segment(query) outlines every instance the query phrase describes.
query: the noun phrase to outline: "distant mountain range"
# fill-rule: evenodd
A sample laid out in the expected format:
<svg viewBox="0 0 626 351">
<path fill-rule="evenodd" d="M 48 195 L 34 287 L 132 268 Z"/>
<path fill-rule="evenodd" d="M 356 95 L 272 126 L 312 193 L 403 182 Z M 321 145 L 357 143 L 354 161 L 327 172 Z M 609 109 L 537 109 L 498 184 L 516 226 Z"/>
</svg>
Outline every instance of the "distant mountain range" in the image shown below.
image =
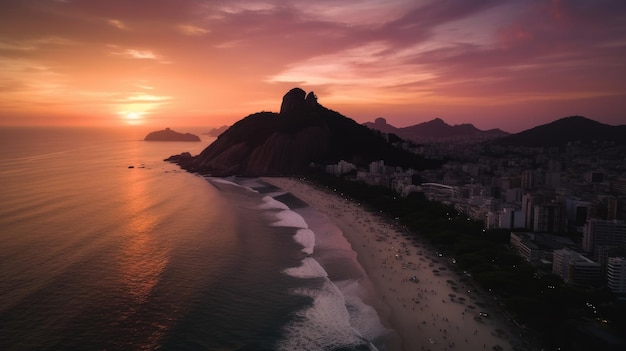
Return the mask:
<svg viewBox="0 0 626 351">
<path fill-rule="evenodd" d="M 559 119 L 553 122 L 535 127 L 519 133 L 515 134 L 493 141 L 494 144 L 503 145 L 540 147 L 551 147 L 568 145 L 568 143 L 579 142 L 587 144 L 595 142 L 612 142 L 616 144 L 626 145 L 626 125 L 622 125 L 614 126 L 605 124 L 580 116 L 572 116 Z"/>
<path fill-rule="evenodd" d="M 401 138 L 419 143 L 423 142 L 450 141 L 448 140 L 461 141 L 476 141 L 500 138 L 510 134 L 498 129 L 493 129 L 485 131 L 481 130 L 470 124 L 463 124 L 451 126 L 439 118 L 426 122 L 406 127 L 398 128 L 392 125 L 388 124 L 384 118 L 378 118 L 373 122 L 362 123 L 369 128 L 374 129 L 389 134 L 394 134 Z"/>
<path fill-rule="evenodd" d="M 386 123 L 385 118 L 378 118 L 373 122 L 367 122 L 363 125 L 384 133 L 394 134 L 401 138 L 419 143 L 428 142 L 466 141 L 470 142 L 483 141 L 489 141 L 497 145 L 545 147 L 563 146 L 572 142 L 591 143 L 595 141 L 610 142 L 622 145 L 626 144 L 626 125 L 611 126 L 580 116 L 572 116 L 559 119 L 553 122 L 535 127 L 515 134 L 510 134 L 498 129 L 483 131 L 478 129 L 471 124 L 449 125 L 439 118 L 426 122 L 407 127 L 398 128 Z"/>
<path fill-rule="evenodd" d="M 209 131 L 202 134 L 212 137 L 217 137 L 229 128 L 229 126 L 228 125 L 224 125 L 222 126 L 217 128 L 213 128 Z"/>
<path fill-rule="evenodd" d="M 419 156 L 396 147 L 379 133 L 319 104 L 315 95 L 295 87 L 283 96 L 280 113 L 268 112 L 259 112 L 242 119 L 223 132 L 220 136 L 196 157 L 186 153 L 171 157 L 167 160 L 177 163 L 186 170 L 218 176 L 237 175 L 257 176 L 262 175 L 289 175 L 306 173 L 311 163 L 324 165 L 344 160 L 360 166 L 367 166 L 371 161 L 384 160 L 387 165 L 421 169 L 438 166 L 440 162 L 425 160 Z"/>
<path fill-rule="evenodd" d="M 177 163 L 183 168 L 192 172 L 207 173 L 217 176 L 240 175 L 250 176 L 271 175 L 293 175 L 306 173 L 311 163 L 325 165 L 344 160 L 359 166 L 365 166 L 373 161 L 384 160 L 387 165 L 418 169 L 436 168 L 441 162 L 426 159 L 397 147 L 398 137 L 418 142 L 433 141 L 484 141 L 502 145 L 546 147 L 564 145 L 571 142 L 582 142 L 605 141 L 626 145 L 626 125 L 611 126 L 578 116 L 568 117 L 512 135 L 497 129 L 482 131 L 470 124 L 450 126 L 439 118 L 409 127 L 397 128 L 386 123 L 385 118 L 379 118 L 373 123 L 360 124 L 319 104 L 315 95 L 295 87 L 283 96 L 280 112 L 260 112 L 249 115 L 228 128 L 224 127 L 212 132 L 222 131 L 214 142 L 196 156 L 185 153 L 171 157 L 167 160 Z M 168 129 L 156 133 L 160 136 L 175 133 Z"/>
</svg>

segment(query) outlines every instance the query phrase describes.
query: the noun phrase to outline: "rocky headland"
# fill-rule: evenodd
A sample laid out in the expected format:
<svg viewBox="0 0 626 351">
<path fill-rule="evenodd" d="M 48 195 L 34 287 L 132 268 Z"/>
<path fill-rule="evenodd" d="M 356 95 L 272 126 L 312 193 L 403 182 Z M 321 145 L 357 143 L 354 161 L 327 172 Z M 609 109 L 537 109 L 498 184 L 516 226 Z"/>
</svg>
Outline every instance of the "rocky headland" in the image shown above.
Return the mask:
<svg viewBox="0 0 626 351">
<path fill-rule="evenodd" d="M 357 165 L 366 165 L 372 161 L 384 160 L 387 165 L 424 169 L 431 166 L 428 161 L 395 146 L 381 133 L 370 129 L 346 117 L 319 104 L 316 95 L 312 92 L 307 93 L 299 88 L 294 88 L 284 95 L 279 113 L 271 112 L 261 112 L 252 114 L 237 122 L 224 132 L 210 145 L 198 155 L 183 154 L 170 157 L 168 161 L 175 162 L 188 171 L 211 174 L 217 176 L 240 175 L 252 176 L 273 175 L 293 175 L 306 173 L 311 164 L 328 164 L 344 160 Z"/>
</svg>

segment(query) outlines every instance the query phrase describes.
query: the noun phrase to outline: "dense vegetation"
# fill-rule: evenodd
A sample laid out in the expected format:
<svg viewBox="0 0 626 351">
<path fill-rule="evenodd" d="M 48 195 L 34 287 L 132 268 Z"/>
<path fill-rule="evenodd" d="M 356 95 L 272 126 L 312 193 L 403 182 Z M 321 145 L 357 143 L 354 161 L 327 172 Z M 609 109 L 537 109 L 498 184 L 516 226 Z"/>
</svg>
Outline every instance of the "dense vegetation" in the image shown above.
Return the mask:
<svg viewBox="0 0 626 351">
<path fill-rule="evenodd" d="M 540 338 L 546 345 L 556 348 L 577 350 L 588 346 L 599 351 L 602 342 L 595 340 L 596 333 L 580 332 L 594 325 L 600 333 L 607 331 L 623 335 L 626 330 L 626 304 L 616 300 L 608 288 L 590 289 L 575 288 L 566 284 L 556 275 L 538 271 L 509 248 L 510 230 L 485 230 L 482 222 L 471 220 L 464 215 L 455 211 L 453 207 L 429 201 L 421 193 L 414 193 L 404 199 L 389 189 L 346 180 L 321 173 L 309 176 L 313 181 L 341 193 L 345 196 L 368 206 L 370 210 L 380 213 L 406 227 L 412 233 L 428 240 L 438 250 L 450 258 L 454 257 L 459 271 L 463 271 L 502 305 L 515 321 L 532 335 Z"/>
</svg>

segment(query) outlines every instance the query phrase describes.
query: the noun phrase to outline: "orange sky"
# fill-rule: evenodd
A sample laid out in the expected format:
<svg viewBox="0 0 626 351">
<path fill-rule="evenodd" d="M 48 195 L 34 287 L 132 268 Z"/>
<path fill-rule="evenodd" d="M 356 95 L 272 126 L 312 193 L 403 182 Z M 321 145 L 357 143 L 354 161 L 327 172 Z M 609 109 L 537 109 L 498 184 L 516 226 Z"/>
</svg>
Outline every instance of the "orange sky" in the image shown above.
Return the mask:
<svg viewBox="0 0 626 351">
<path fill-rule="evenodd" d="M 3 2 L 0 18 L 0 125 L 109 125 L 142 124 L 157 127 L 194 125 L 212 127 L 232 123 L 257 111 L 278 111 L 284 93 L 297 86 L 316 93 L 320 103 L 362 123 L 380 117 L 399 127 L 419 123 L 439 117 L 450 124 L 471 123 L 482 129 L 497 128 L 515 132 L 571 115 L 581 115 L 609 124 L 626 124 L 626 2 L 622 0 L 515 1 L 325 0 L 310 1 L 258 0 L 23 0 Z"/>
</svg>

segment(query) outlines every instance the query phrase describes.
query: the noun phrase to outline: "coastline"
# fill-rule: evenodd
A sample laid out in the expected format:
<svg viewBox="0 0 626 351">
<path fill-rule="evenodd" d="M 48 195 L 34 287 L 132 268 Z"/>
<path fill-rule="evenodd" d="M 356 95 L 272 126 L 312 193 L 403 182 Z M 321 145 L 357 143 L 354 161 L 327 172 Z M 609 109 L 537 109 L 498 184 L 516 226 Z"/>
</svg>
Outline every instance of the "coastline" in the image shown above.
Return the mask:
<svg viewBox="0 0 626 351">
<path fill-rule="evenodd" d="M 428 246 L 413 236 L 405 235 L 400 228 L 392 225 L 383 218 L 342 197 L 338 194 L 323 190 L 307 182 L 292 178 L 271 178 L 263 177 L 262 181 L 287 191 L 316 209 L 339 227 L 357 255 L 357 259 L 367 276 L 363 284 L 373 296 L 367 303 L 376 310 L 383 325 L 392 331 L 388 338 L 387 345 L 390 351 L 401 350 L 532 350 L 521 338 L 518 331 L 492 299 L 473 290 L 473 284 L 449 269 L 450 265 L 449 258 L 439 256 Z"/>
</svg>

